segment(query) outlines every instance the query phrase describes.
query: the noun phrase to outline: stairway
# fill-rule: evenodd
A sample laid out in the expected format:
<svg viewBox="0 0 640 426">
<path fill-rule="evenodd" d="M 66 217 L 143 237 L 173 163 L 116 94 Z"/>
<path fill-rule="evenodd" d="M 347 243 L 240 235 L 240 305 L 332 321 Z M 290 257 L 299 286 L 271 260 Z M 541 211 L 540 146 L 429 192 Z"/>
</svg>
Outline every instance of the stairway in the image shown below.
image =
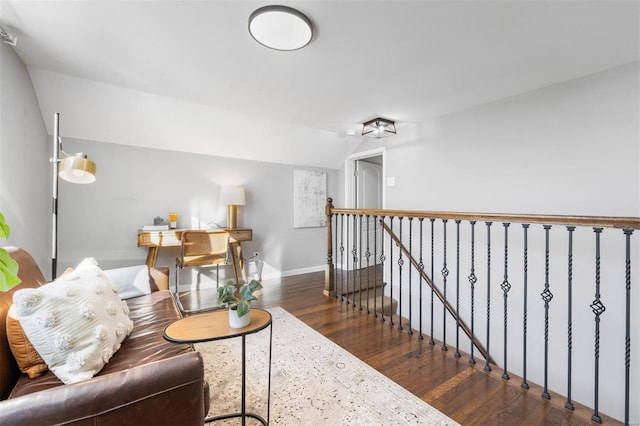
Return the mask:
<svg viewBox="0 0 640 426">
<path fill-rule="evenodd" d="M 339 296 L 348 301 L 354 305 L 386 317 L 389 316 L 390 312 L 396 315 L 398 307 L 398 303 L 396 299 L 384 295 L 384 287 L 388 284 L 382 280 L 381 266 L 379 265 L 352 271 L 343 271 L 339 272 L 340 275 L 336 281 L 336 290 Z M 378 268 L 377 272 L 374 268 Z"/>
</svg>

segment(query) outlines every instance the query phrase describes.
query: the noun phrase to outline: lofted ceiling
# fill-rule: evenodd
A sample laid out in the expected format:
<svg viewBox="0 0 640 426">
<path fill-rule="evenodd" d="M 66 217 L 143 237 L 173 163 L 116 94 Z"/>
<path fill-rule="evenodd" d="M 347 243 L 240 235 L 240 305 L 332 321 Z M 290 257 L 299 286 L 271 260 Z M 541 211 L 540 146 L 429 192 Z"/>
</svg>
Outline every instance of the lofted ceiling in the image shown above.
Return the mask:
<svg viewBox="0 0 640 426">
<path fill-rule="evenodd" d="M 53 133 L 53 112 L 60 112 L 62 137 L 282 163 L 336 168 L 364 140 L 359 134 L 362 122 L 380 115 L 397 121 L 398 134 L 379 143 L 390 144 L 420 139 L 434 120 L 444 115 L 639 60 L 640 4 L 637 0 L 558 1 L 490 0 L 402 1 L 299 0 L 280 3 L 302 10 L 314 24 L 314 39 L 305 49 L 288 52 L 270 50 L 256 43 L 247 32 L 249 14 L 270 2 L 237 0 L 153 1 L 48 0 L 44 1 L 0 0 L 0 25 L 19 38 L 15 51 L 27 65 L 49 133 Z"/>
</svg>

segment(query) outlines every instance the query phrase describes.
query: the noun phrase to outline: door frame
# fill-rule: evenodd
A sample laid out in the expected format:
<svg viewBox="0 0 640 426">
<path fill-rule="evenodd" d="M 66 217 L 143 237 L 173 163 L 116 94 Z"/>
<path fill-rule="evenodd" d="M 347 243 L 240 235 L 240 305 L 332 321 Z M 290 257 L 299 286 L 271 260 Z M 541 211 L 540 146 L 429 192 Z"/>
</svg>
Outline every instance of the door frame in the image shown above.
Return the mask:
<svg viewBox="0 0 640 426">
<path fill-rule="evenodd" d="M 386 208 L 386 161 L 385 148 L 383 147 L 373 149 L 356 153 L 348 156 L 345 162 L 345 170 L 344 181 L 345 185 L 344 192 L 345 196 L 344 201 L 345 208 L 353 208 L 356 203 L 355 196 L 354 179 L 353 179 L 356 161 L 378 156 L 382 156 L 382 180 L 380 183 L 382 191 L 382 204 L 381 209 Z"/>
</svg>

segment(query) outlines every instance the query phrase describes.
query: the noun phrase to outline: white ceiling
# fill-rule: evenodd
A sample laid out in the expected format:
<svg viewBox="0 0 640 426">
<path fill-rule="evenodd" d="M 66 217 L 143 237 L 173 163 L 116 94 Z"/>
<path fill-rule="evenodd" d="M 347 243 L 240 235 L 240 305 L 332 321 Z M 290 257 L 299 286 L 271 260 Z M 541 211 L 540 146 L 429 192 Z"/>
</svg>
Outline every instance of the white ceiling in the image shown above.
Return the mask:
<svg viewBox="0 0 640 426">
<path fill-rule="evenodd" d="M 256 43 L 247 32 L 248 16 L 267 1 L 141 1 L 36 1 L 0 0 L 0 25 L 19 37 L 15 50 L 28 67 L 48 130 L 52 133 L 53 112 L 61 112 L 61 135 L 65 137 L 267 161 L 336 168 L 362 141 L 362 136 L 346 136 L 348 130 L 360 131 L 360 123 L 378 115 L 398 121 L 398 135 L 384 140 L 388 145 L 421 137 L 421 129 L 440 116 L 639 60 L 640 2 L 612 0 L 584 1 L 455 0 L 439 1 L 354 1 L 304 0 L 283 2 L 304 12 L 316 26 L 312 43 L 302 50 L 287 52 L 270 50 Z"/>
</svg>

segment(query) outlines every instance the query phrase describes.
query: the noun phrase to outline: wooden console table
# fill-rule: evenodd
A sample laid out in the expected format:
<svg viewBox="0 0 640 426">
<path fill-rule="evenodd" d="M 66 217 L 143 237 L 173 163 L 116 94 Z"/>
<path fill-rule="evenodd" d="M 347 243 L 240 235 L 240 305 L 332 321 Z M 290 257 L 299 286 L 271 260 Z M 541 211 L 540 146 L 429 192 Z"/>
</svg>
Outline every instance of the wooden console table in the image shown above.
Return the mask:
<svg viewBox="0 0 640 426">
<path fill-rule="evenodd" d="M 148 247 L 148 252 L 146 260 L 146 265 L 150 267 L 155 266 L 156 261 L 159 249 L 165 247 L 180 247 L 181 243 L 182 233 L 189 229 L 172 229 L 174 230 L 151 231 L 138 231 L 137 243 L 138 247 Z M 240 276 L 239 271 L 246 282 L 246 275 L 244 271 L 244 259 L 242 254 L 241 241 L 252 241 L 252 229 L 246 228 L 238 228 L 234 229 L 221 229 L 208 232 L 216 232 L 225 233 L 229 235 L 230 252 L 232 259 L 236 277 Z"/>
</svg>

